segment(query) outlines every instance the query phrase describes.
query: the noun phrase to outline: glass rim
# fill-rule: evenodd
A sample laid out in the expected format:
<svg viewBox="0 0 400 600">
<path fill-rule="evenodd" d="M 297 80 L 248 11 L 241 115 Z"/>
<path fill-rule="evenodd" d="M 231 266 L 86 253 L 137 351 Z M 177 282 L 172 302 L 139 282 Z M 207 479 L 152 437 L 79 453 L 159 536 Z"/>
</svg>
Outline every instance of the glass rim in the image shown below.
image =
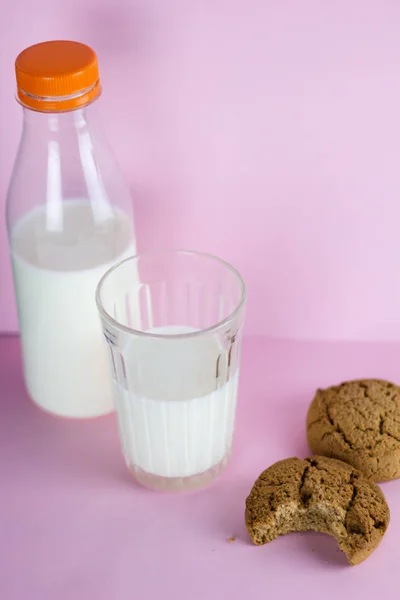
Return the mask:
<svg viewBox="0 0 400 600">
<path fill-rule="evenodd" d="M 212 333 L 234 320 L 245 304 L 247 297 L 246 285 L 243 278 L 234 266 L 223 259 L 212 254 L 200 251 L 188 250 L 156 250 L 137 253 L 120 261 L 108 269 L 103 275 L 97 284 L 95 297 L 97 307 L 102 317 L 110 322 L 117 328 L 134 335 L 155 339 L 186 339 L 195 337 L 208 333 Z M 103 286 L 110 275 L 125 263 L 145 257 L 149 257 L 159 255 L 189 255 L 206 258 L 219 263 L 228 269 L 237 279 L 239 283 L 241 291 L 240 298 L 235 307 L 228 316 L 207 328 L 185 333 L 175 334 L 170 334 L 152 333 L 140 330 L 124 325 L 114 318 L 106 311 L 100 298 Z"/>
</svg>

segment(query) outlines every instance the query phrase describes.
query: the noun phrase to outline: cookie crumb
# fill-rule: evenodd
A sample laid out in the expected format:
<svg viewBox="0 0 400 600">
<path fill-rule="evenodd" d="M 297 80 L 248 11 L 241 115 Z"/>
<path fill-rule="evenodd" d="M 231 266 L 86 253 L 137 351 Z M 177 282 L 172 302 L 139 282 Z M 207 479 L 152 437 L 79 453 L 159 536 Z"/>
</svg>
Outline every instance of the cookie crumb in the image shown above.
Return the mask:
<svg viewBox="0 0 400 600">
<path fill-rule="evenodd" d="M 231 536 L 228 540 L 228 542 L 232 544 L 233 543 L 237 540 L 236 539 L 234 536 Z"/>
</svg>

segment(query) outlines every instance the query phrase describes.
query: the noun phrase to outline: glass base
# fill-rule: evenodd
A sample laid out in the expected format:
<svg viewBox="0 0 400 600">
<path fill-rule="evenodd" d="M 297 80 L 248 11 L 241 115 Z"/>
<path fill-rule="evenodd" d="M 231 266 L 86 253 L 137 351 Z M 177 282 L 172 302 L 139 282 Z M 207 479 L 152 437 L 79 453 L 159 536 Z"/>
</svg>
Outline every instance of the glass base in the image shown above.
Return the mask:
<svg viewBox="0 0 400 600">
<path fill-rule="evenodd" d="M 150 489 L 158 491 L 179 492 L 199 489 L 208 485 L 220 475 L 226 467 L 229 461 L 230 455 L 229 451 L 226 456 L 218 463 L 205 472 L 186 477 L 164 477 L 148 473 L 137 467 L 132 465 L 128 465 L 129 470 L 138 482 L 142 485 Z"/>
</svg>

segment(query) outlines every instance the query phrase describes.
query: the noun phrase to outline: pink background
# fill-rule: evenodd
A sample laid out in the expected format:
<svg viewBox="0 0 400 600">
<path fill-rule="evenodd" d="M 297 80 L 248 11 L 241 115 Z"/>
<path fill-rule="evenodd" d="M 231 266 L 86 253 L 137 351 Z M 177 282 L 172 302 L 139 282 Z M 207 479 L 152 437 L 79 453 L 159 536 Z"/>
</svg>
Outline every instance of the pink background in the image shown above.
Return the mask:
<svg viewBox="0 0 400 600">
<path fill-rule="evenodd" d="M 46 39 L 71 38 L 89 43 L 98 51 L 105 93 L 101 101 L 104 124 L 116 153 L 134 189 L 139 247 L 171 245 L 212 251 L 233 262 L 244 274 L 250 292 L 246 332 L 291 337 L 382 339 L 400 338 L 400 3 L 387 0 L 339 0 L 335 2 L 283 0 L 68 0 L 2 0 L 0 26 L 0 191 L 1 213 L 20 130 L 20 109 L 14 101 L 13 59 L 23 47 Z M 1 218 L 0 243 L 0 330 L 15 330 L 17 326 L 4 222 Z"/>
</svg>

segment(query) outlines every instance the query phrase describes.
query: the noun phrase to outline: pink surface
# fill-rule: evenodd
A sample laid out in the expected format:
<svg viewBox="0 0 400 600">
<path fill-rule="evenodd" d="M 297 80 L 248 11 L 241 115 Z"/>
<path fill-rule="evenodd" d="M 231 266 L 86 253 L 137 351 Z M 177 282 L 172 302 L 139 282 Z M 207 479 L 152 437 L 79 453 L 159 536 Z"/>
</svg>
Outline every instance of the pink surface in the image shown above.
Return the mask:
<svg viewBox="0 0 400 600">
<path fill-rule="evenodd" d="M 233 262 L 243 274 L 249 286 L 248 333 L 267 333 L 275 336 L 371 339 L 400 339 L 400 246 L 399 229 L 400 207 L 399 149 L 400 129 L 400 3 L 365 0 L 322 2 L 318 0 L 130 0 L 57 0 L 2 0 L 0 71 L 0 215 L 20 129 L 20 109 L 14 101 L 13 59 L 23 47 L 50 38 L 74 38 L 91 44 L 98 51 L 104 88 L 103 116 L 110 140 L 134 189 L 140 249 L 168 245 L 212 251 Z M 0 330 L 15 330 L 16 322 L 4 224 L 0 218 Z"/>
<path fill-rule="evenodd" d="M 365 599 L 397 597 L 398 543 L 400 532 L 400 480 L 382 485 L 391 508 L 391 524 L 381 546 L 366 562 L 350 568 L 330 537 L 311 533 L 287 536 L 263 547 L 255 547 L 249 542 L 244 525 L 244 502 L 254 480 L 263 468 L 278 459 L 292 455 L 307 456 L 304 429 L 306 409 L 316 387 L 353 377 L 379 376 L 399 380 L 400 345 L 388 344 L 266 342 L 262 337 L 245 339 L 235 452 L 231 464 L 220 480 L 202 491 L 178 495 L 158 494 L 137 486 L 124 467 L 119 449 L 114 416 L 86 422 L 76 422 L 53 418 L 37 410 L 27 399 L 22 386 L 18 339 L 0 337 L 0 381 L 0 435 L 1 443 L 0 466 L 1 495 L 0 508 L 0 588 L 2 598 L 9 600 L 129 600 L 133 598 L 211 600 L 222 598 L 236 599 L 295 598 L 302 586 L 309 600 L 360 597 Z M 237 537 L 234 543 L 227 542 L 230 536 Z"/>
</svg>

